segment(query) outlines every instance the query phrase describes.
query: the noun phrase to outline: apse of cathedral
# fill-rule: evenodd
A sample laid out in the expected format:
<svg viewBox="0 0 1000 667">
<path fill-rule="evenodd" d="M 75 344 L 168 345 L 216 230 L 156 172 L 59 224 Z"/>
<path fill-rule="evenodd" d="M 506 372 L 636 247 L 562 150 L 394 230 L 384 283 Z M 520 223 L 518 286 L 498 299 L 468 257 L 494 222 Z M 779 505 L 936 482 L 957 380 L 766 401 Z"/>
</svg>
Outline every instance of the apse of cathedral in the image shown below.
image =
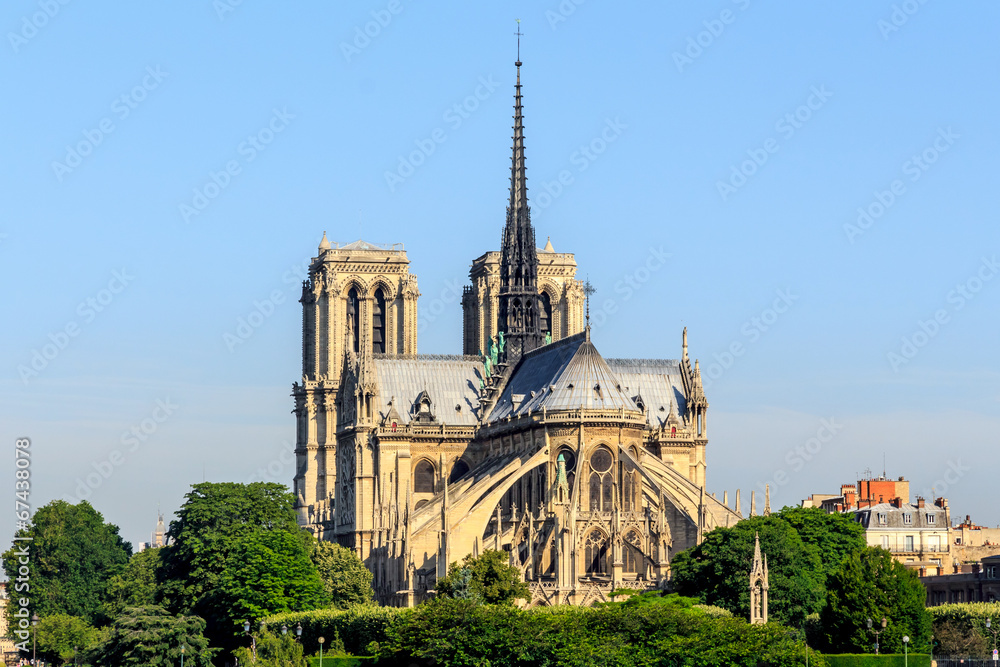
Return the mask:
<svg viewBox="0 0 1000 667">
<path fill-rule="evenodd" d="M 533 605 L 590 604 L 618 588 L 646 589 L 662 586 L 669 576 L 671 555 L 698 543 L 707 530 L 736 523 L 741 515 L 705 491 L 708 406 L 697 361 L 690 361 L 685 329 L 679 359 L 605 359 L 595 346 L 585 312 L 588 289 L 577 279 L 574 255 L 555 252 L 551 242 L 538 249 L 528 202 L 520 70 L 517 60 L 510 192 L 500 249 L 474 259 L 463 297 L 463 355 L 420 355 L 417 351 L 418 284 L 403 246 L 380 247 L 360 240 L 340 246 L 323 237 L 302 290 L 302 380 L 293 385 L 297 467 L 294 486 L 300 523 L 319 537 L 352 548 L 373 571 L 376 596 L 384 604 L 411 606 L 433 595 L 436 581 L 451 563 L 490 549 L 505 551 L 530 585 Z"/>
</svg>

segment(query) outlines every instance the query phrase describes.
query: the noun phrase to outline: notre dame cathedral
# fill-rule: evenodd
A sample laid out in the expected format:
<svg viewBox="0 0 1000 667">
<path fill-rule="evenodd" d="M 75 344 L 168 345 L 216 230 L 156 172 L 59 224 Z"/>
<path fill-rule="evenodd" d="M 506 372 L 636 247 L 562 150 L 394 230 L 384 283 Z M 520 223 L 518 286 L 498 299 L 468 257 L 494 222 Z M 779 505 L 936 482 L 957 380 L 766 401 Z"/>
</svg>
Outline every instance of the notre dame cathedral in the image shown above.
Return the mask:
<svg viewBox="0 0 1000 667">
<path fill-rule="evenodd" d="M 606 359 L 597 351 L 585 314 L 586 288 L 577 278 L 574 255 L 537 247 L 528 204 L 519 60 L 514 101 L 513 148 L 509 198 L 500 252 L 488 252 L 473 261 L 463 297 L 463 356 L 417 354 L 417 281 L 402 246 L 382 247 L 360 241 L 334 246 L 324 234 L 302 290 L 302 380 L 293 385 L 297 467 L 294 483 L 300 522 L 320 537 L 354 549 L 374 573 L 375 596 L 384 604 L 411 606 L 434 594 L 435 583 L 453 562 L 488 549 L 505 550 L 532 590 L 531 605 L 588 604 L 621 587 L 644 589 L 659 586 L 668 578 L 671 554 L 700 542 L 705 531 L 739 521 L 739 498 L 735 511 L 706 492 L 707 403 L 697 362 L 690 362 L 685 329 L 680 359 Z"/>
</svg>

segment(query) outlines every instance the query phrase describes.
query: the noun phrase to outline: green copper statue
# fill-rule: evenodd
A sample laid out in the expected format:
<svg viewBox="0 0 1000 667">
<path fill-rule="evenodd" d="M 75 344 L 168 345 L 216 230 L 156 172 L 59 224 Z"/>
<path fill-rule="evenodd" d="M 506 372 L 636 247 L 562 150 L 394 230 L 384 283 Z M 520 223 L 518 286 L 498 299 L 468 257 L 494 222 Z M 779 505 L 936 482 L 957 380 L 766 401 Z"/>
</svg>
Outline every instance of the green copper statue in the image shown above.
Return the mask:
<svg viewBox="0 0 1000 667">
<path fill-rule="evenodd" d="M 545 336 L 545 344 L 547 345 L 552 343 L 552 336 L 551 331 L 546 331 Z"/>
<path fill-rule="evenodd" d="M 502 355 L 504 352 L 506 344 L 504 331 L 498 331 L 499 349 L 499 353 Z"/>
<path fill-rule="evenodd" d="M 490 356 L 493 366 L 495 366 L 498 364 L 499 354 L 499 347 L 493 343 L 493 339 L 490 339 L 489 350 L 490 348 Z"/>
</svg>

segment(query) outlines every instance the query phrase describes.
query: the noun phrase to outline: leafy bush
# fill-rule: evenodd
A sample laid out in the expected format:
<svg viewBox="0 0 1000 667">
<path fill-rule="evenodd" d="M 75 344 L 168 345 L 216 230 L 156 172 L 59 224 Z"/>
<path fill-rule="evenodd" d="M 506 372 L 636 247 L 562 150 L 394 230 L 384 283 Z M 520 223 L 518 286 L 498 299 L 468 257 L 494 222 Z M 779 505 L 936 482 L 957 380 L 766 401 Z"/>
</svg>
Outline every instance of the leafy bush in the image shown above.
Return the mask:
<svg viewBox="0 0 1000 667">
<path fill-rule="evenodd" d="M 911 667 L 931 667 L 931 656 L 927 654 L 918 654 L 910 653 L 908 657 L 903 654 L 876 655 L 872 654 L 856 654 L 824 655 L 829 667 L 903 667 L 907 664 Z"/>
<path fill-rule="evenodd" d="M 398 616 L 390 627 L 388 640 L 381 646 L 380 657 L 386 665 L 420 661 L 443 665 L 540 666 L 654 665 L 706 667 L 720 665 L 755 667 L 760 662 L 777 667 L 797 665 L 804 661 L 806 646 L 797 639 L 798 634 L 777 624 L 752 626 L 742 619 L 714 617 L 710 612 L 698 608 L 695 600 L 675 595 L 645 593 L 621 602 L 606 603 L 589 608 L 567 606 L 526 609 L 496 605 L 483 605 L 464 599 L 440 598 L 419 606 L 407 614 Z M 821 657 L 811 653 L 810 663 L 818 667 L 825 665 Z"/>
<path fill-rule="evenodd" d="M 341 638 L 347 651 L 353 654 L 366 655 L 368 645 L 373 642 L 381 644 L 387 640 L 389 626 L 399 617 L 412 613 L 412 610 L 372 605 L 360 605 L 346 610 L 328 609 L 280 614 L 263 619 L 269 632 L 279 634 L 282 626 L 286 625 L 291 633 L 300 622 L 303 629 L 301 641 L 307 655 L 318 654 L 319 648 L 318 638 L 322 636 L 326 639 L 325 654 L 329 652 L 331 641 L 336 637 Z"/>
</svg>

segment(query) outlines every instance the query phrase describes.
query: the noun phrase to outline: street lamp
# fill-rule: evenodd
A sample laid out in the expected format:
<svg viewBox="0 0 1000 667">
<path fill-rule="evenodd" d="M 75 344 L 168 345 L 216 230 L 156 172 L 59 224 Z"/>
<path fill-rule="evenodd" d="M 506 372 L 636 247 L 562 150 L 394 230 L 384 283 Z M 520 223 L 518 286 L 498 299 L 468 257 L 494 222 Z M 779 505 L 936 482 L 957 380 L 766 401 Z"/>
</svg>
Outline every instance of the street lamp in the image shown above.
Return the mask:
<svg viewBox="0 0 1000 667">
<path fill-rule="evenodd" d="M 181 652 L 181 667 L 185 666 L 184 665 L 184 658 L 186 649 L 186 645 L 182 644 L 180 652 Z"/>
<path fill-rule="evenodd" d="M 288 629 L 287 625 L 284 625 L 283 623 L 281 630 L 283 636 L 286 635 L 287 635 Z"/>
<path fill-rule="evenodd" d="M 869 617 L 866 622 L 868 630 L 875 634 L 876 640 L 875 645 L 876 651 L 876 655 L 879 655 L 880 650 L 879 639 L 879 635 L 885 631 L 887 624 L 887 620 L 884 616 L 881 620 L 881 630 L 873 627 L 873 620 Z"/>
<path fill-rule="evenodd" d="M 301 623 L 298 623 L 296 627 L 296 636 L 297 640 L 301 639 L 302 632 L 302 628 Z"/>
<path fill-rule="evenodd" d="M 987 618 L 985 625 L 986 628 L 993 634 L 994 638 L 994 644 L 993 649 L 995 653 L 997 650 L 997 633 L 1000 632 L 1000 629 L 993 629 L 991 626 L 991 618 Z"/>
<path fill-rule="evenodd" d="M 320 663 L 319 667 L 322 667 L 323 661 L 323 646 L 325 641 L 325 637 L 319 636 L 318 640 L 320 651 Z"/>
<path fill-rule="evenodd" d="M 36 613 L 32 615 L 31 624 L 33 628 L 32 633 L 33 645 L 33 653 L 32 664 L 36 664 L 36 636 L 37 632 L 34 628 L 36 628 L 40 620 Z"/>
<path fill-rule="evenodd" d="M 909 636 L 905 635 L 903 636 L 904 650 L 904 667 L 908 667 L 908 648 Z"/>
</svg>

